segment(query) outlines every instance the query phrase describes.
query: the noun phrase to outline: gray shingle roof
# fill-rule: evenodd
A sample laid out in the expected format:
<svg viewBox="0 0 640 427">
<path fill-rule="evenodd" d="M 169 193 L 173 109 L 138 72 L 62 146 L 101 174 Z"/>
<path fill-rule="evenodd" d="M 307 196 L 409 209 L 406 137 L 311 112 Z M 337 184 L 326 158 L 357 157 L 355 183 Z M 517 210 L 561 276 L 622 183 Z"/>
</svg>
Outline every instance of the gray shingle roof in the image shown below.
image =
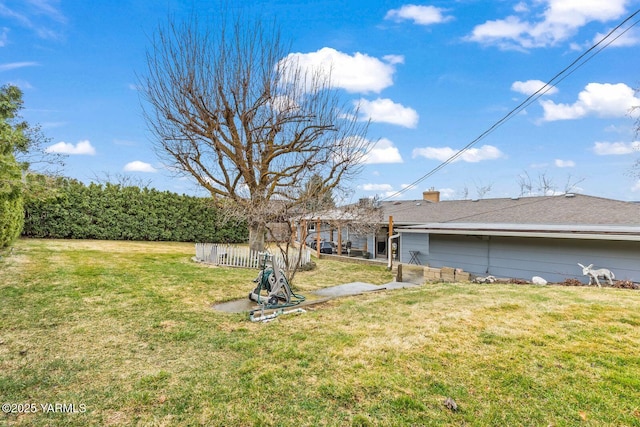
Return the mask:
<svg viewBox="0 0 640 427">
<path fill-rule="evenodd" d="M 560 224 L 583 225 L 617 225 L 640 226 L 640 203 L 628 202 L 577 194 L 571 195 L 511 198 L 485 199 L 475 201 L 469 200 L 447 200 L 436 203 L 423 200 L 381 202 L 384 220 L 392 214 L 395 225 L 408 225 L 426 223 L 491 223 L 514 224 Z"/>
</svg>

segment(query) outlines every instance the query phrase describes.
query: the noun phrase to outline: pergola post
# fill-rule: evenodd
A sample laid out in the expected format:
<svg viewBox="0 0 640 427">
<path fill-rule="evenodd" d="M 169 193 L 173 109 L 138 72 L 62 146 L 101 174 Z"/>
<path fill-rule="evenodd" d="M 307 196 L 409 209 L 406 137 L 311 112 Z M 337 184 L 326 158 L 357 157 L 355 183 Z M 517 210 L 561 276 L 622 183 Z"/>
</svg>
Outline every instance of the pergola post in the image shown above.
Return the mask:
<svg viewBox="0 0 640 427">
<path fill-rule="evenodd" d="M 320 258 L 320 254 L 321 232 L 321 220 L 318 218 L 316 221 L 316 241 L 317 257 Z"/>
</svg>

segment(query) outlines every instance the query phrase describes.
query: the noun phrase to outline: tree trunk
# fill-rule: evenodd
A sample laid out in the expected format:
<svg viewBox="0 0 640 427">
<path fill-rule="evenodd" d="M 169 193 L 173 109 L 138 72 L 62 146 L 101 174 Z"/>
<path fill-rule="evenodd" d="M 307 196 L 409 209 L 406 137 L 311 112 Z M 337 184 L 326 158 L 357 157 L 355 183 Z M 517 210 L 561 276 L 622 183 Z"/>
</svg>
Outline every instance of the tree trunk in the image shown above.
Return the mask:
<svg viewBox="0 0 640 427">
<path fill-rule="evenodd" d="M 255 251 L 264 251 L 265 247 L 265 236 L 266 228 L 264 224 L 251 224 L 249 228 L 249 242 L 250 250 Z"/>
</svg>

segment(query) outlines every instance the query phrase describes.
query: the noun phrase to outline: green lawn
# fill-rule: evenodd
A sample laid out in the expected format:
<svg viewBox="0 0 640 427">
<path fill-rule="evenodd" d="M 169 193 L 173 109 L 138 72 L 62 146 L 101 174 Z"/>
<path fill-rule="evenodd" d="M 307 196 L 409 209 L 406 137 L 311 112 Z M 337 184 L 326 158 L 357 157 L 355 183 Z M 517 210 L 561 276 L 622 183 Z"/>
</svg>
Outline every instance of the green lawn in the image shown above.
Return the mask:
<svg viewBox="0 0 640 427">
<path fill-rule="evenodd" d="M 334 300 L 299 315 L 284 316 L 271 323 L 250 323 L 245 315 L 218 313 L 210 305 L 235 298 L 246 298 L 257 271 L 205 267 L 189 261 L 195 252 L 192 244 L 168 243 L 20 240 L 12 255 L 0 259 L 0 403 L 35 405 L 36 413 L 0 414 L 0 425 L 48 426 L 125 425 L 190 426 L 315 425 L 415 425 L 640 426 L 640 291 L 606 288 L 509 285 L 439 284 Z M 354 281 L 382 284 L 392 279 L 384 268 L 319 260 L 316 271 L 298 273 L 296 285 L 299 292 Z M 442 404 L 446 397 L 454 398 L 459 410 L 452 412 Z"/>
</svg>

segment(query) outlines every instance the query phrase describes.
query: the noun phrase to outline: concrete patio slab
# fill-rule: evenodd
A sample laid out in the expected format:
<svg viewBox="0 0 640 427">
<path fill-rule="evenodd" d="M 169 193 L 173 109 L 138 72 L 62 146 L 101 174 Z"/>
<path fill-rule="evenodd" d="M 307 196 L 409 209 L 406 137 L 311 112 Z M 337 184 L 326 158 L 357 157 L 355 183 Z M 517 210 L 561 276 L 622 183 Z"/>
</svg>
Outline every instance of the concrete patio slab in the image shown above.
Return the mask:
<svg viewBox="0 0 640 427">
<path fill-rule="evenodd" d="M 334 298 L 339 297 L 356 295 L 364 292 L 368 292 L 380 290 L 384 289 L 384 287 L 362 282 L 355 282 L 346 284 L 330 287 L 314 291 L 313 293 L 317 295 Z"/>
<path fill-rule="evenodd" d="M 243 299 L 230 301 L 213 305 L 212 309 L 219 311 L 230 313 L 236 313 L 249 312 L 257 307 L 256 303 L 252 301 L 247 298 Z"/>
<path fill-rule="evenodd" d="M 384 285 L 382 285 L 382 288 L 389 290 L 402 289 L 406 288 L 419 287 L 420 285 L 418 284 L 406 282 L 391 282 Z"/>
<path fill-rule="evenodd" d="M 420 286 L 412 283 L 402 282 L 393 282 L 383 285 L 374 285 L 369 283 L 359 282 L 354 282 L 322 289 L 311 292 L 307 299 L 296 307 L 302 307 L 322 303 L 335 298 L 358 295 L 364 293 L 387 290 L 399 289 Z M 238 313 L 249 312 L 260 307 L 254 302 L 246 298 L 244 299 L 231 301 L 213 305 L 212 308 L 219 311 L 230 313 Z"/>
</svg>

